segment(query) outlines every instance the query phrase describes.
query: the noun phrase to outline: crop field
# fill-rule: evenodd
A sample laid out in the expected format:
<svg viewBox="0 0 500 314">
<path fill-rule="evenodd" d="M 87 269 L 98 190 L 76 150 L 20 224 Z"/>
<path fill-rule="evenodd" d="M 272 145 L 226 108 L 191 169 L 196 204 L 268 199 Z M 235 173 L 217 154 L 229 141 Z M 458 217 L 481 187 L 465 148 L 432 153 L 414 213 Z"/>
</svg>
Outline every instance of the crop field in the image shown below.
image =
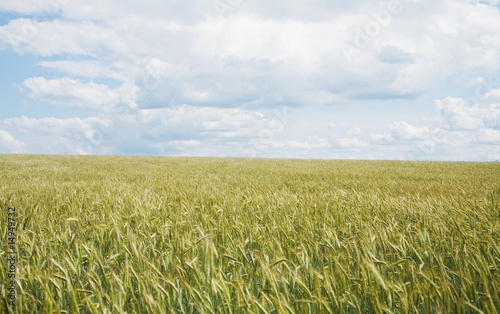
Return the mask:
<svg viewBox="0 0 500 314">
<path fill-rule="evenodd" d="M 448 313 L 498 313 L 500 309 L 500 163 L 465 163 L 239 159 L 136 157 L 0 155 L 0 188 L 2 245 L 0 249 L 0 312 L 27 313 Z M 18 253 L 15 268 L 15 307 L 9 303 L 8 210 L 15 207 L 15 249 Z"/>
</svg>

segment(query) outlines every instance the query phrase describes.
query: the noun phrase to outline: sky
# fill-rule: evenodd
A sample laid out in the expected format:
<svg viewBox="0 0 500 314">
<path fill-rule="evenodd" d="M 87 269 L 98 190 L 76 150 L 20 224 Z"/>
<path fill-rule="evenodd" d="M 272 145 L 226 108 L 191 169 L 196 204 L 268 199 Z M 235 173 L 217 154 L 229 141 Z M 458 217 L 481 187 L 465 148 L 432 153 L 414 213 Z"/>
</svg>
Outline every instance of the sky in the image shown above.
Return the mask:
<svg viewBox="0 0 500 314">
<path fill-rule="evenodd" d="M 500 161 L 500 0 L 471 1 L 389 0 L 385 1 L 295 0 L 121 0 L 25 0 L 0 2 L 0 153 L 47 154 L 191 156 L 332 159 L 355 159 Z"/>
</svg>

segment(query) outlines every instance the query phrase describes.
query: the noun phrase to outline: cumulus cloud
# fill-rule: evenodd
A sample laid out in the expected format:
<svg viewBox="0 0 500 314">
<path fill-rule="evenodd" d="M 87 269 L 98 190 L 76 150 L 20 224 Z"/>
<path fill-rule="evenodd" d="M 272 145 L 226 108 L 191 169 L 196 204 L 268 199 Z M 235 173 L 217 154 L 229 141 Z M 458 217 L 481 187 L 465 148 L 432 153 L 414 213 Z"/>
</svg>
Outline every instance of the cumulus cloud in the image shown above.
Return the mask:
<svg viewBox="0 0 500 314">
<path fill-rule="evenodd" d="M 373 142 L 379 145 L 395 145 L 402 148 L 407 153 L 401 158 L 406 159 L 418 157 L 422 159 L 431 159 L 448 158 L 453 160 L 468 159 L 463 156 L 477 156 L 475 151 L 470 151 L 470 147 L 483 148 L 482 158 L 489 160 L 495 160 L 500 151 L 500 106 L 494 104 L 482 105 L 469 105 L 464 99 L 448 97 L 441 100 L 434 101 L 440 115 L 428 120 L 428 124 L 424 126 L 415 126 L 405 121 L 395 122 L 389 126 L 389 131 L 383 134 L 375 133 L 370 136 Z M 485 146 L 491 146 L 488 150 Z"/>
<path fill-rule="evenodd" d="M 0 151 L 4 153 L 21 153 L 26 152 L 26 144 L 23 142 L 14 138 L 9 132 L 4 130 L 0 130 Z"/>
<path fill-rule="evenodd" d="M 495 89 L 491 91 L 487 93 L 486 92 L 485 98 L 489 100 L 498 101 L 500 101 L 500 89 Z"/>
<path fill-rule="evenodd" d="M 0 28 L 0 47 L 13 49 L 20 53 L 29 53 L 40 56 L 60 56 L 61 60 L 40 61 L 41 65 L 76 76 L 114 78 L 140 86 L 144 77 L 137 78 L 137 72 L 145 69 L 152 59 L 171 66 L 153 90 L 148 90 L 149 97 L 142 102 L 145 108 L 180 104 L 234 107 L 264 105 L 277 101 L 303 106 L 322 104 L 333 105 L 353 99 L 415 98 L 450 73 L 499 67 L 500 36 L 496 30 L 500 27 L 500 12 L 465 2 L 448 2 L 425 7 L 417 1 L 408 1 L 400 15 L 393 16 L 389 24 L 381 30 L 380 35 L 370 38 L 370 45 L 360 51 L 357 64 L 349 64 L 339 47 L 352 40 L 356 30 L 375 20 L 372 13 L 381 9 L 365 1 L 354 4 L 326 3 L 317 0 L 315 7 L 295 2 L 258 3 L 246 3 L 236 8 L 223 20 L 218 17 L 209 1 L 195 1 L 189 12 L 182 9 L 180 1 L 173 1 L 166 4 L 155 3 L 159 9 L 133 1 L 121 3 L 106 1 L 99 5 L 99 12 L 93 12 L 91 4 L 63 1 L 51 9 L 62 19 L 19 18 Z M 25 5 L 3 4 L 4 8 L 24 13 L 37 11 L 41 14 L 47 11 L 37 2 L 28 1 Z M 82 56 L 92 60 L 65 60 L 67 56 Z M 408 14 L 413 9 L 427 14 Z M 323 9 L 330 18 L 321 19 Z M 179 18 L 166 18 L 177 13 Z M 407 36 L 410 28 L 413 36 Z M 413 25 L 427 25 L 417 28 Z"/>
<path fill-rule="evenodd" d="M 259 125 L 266 121 L 262 113 L 236 109 L 230 109 L 210 107 L 196 107 L 183 105 L 178 107 L 170 108 L 149 109 L 141 110 L 140 114 L 137 118 L 139 123 L 144 129 L 143 137 L 160 140 L 165 139 L 222 138 L 245 138 L 253 135 L 257 132 Z"/>
<path fill-rule="evenodd" d="M 404 51 L 396 46 L 390 45 L 385 45 L 387 46 L 383 46 L 377 56 L 380 61 L 388 63 L 411 63 L 413 62 L 413 58 L 410 53 L 408 53 Z"/>
<path fill-rule="evenodd" d="M 84 119 L 78 118 L 59 119 L 57 118 L 40 118 L 38 119 L 21 116 L 22 117 L 4 119 L 2 123 L 19 134 L 22 134 L 24 141 L 29 148 L 30 153 L 82 154 L 104 154 L 112 152 L 112 144 L 103 141 L 103 132 L 108 133 L 114 131 L 113 121 L 105 118 L 92 117 Z"/>
<path fill-rule="evenodd" d="M 332 146 L 327 139 L 328 138 L 316 136 L 310 136 L 305 142 L 295 141 L 287 141 L 286 143 L 289 148 L 296 149 L 323 149 L 328 148 Z"/>
<path fill-rule="evenodd" d="M 355 137 L 350 137 L 352 138 L 337 138 L 333 140 L 333 144 L 335 147 L 344 149 L 347 148 L 359 148 L 366 147 L 368 146 L 366 142 Z"/>
<path fill-rule="evenodd" d="M 47 133 L 58 134 L 56 135 L 67 133 L 65 134 L 73 135 L 80 132 L 87 136 L 91 136 L 93 128 L 97 125 L 102 124 L 110 124 L 109 120 L 94 117 L 85 119 L 75 118 L 64 119 L 50 118 L 42 118 L 38 119 L 30 118 L 24 116 L 17 118 L 11 118 L 3 120 L 3 123 L 7 126 L 18 131 Z"/>
<path fill-rule="evenodd" d="M 50 80 L 42 77 L 35 77 L 24 80 L 24 86 L 29 90 L 29 94 L 31 98 L 43 101 L 53 105 L 77 108 L 90 109 L 105 111 L 109 111 L 113 107 L 121 103 L 123 104 L 127 103 L 131 108 L 135 107 L 134 100 L 138 98 L 138 90 L 137 86 L 125 83 L 119 89 L 115 90 L 110 89 L 107 85 L 101 84 L 97 84 L 91 81 L 86 83 L 69 78 L 55 79 Z"/>
<path fill-rule="evenodd" d="M 295 148 L 304 149 L 309 149 L 311 148 L 311 144 L 306 142 L 290 141 L 288 142 L 287 143 L 288 147 L 295 149 Z"/>
<path fill-rule="evenodd" d="M 12 136 L 41 151 L 65 150 L 79 153 L 190 154 L 231 155 L 240 144 L 259 154 L 335 157 L 392 157 L 395 149 L 411 149 L 428 142 L 435 143 L 435 150 L 447 143 L 456 148 L 471 144 L 484 147 L 495 144 L 500 126 L 499 87 L 484 79 L 500 70 L 500 12 L 497 1 L 404 1 L 400 12 L 393 12 L 382 22 L 380 12 L 387 12 L 388 1 L 356 1 L 244 1 L 239 5 L 232 4 L 221 17 L 211 1 L 193 0 L 188 7 L 183 1 L 90 0 L 85 2 L 61 0 L 2 1 L 0 11 L 16 12 L 20 15 L 0 27 L 0 49 L 34 56 L 44 72 L 27 76 L 22 85 L 28 97 L 27 108 L 46 105 L 64 107 L 65 113 L 79 115 L 83 108 L 95 117 L 69 119 L 24 117 L 5 119 L 6 124 L 20 128 Z M 471 104 L 460 98 L 445 98 L 436 102 L 438 116 L 419 125 L 409 117 L 391 120 L 386 130 L 374 132 L 377 122 L 363 124 L 337 122 L 327 130 L 306 127 L 302 124 L 287 125 L 263 114 L 276 106 L 284 105 L 305 112 L 356 104 L 364 108 L 397 99 L 402 105 L 395 110 L 407 111 L 411 100 L 426 102 L 443 87 L 443 82 L 458 81 L 458 76 L 472 95 L 477 84 L 490 84 L 479 93 L 480 100 Z M 352 59 L 341 49 L 347 45 L 354 47 Z M 42 139 L 51 139 L 57 148 L 42 145 Z M 450 95 L 463 95 L 457 83 Z M 495 156 L 497 150 L 484 150 L 484 156 Z M 356 45 L 359 36 L 364 36 L 364 46 Z M 376 33 L 366 31 L 375 26 Z"/>
<path fill-rule="evenodd" d="M 95 57 L 103 53 L 110 51 L 116 52 L 122 50 L 127 52 L 127 48 L 116 35 L 113 29 L 88 21 L 76 21 L 72 22 L 68 21 L 58 20 L 38 22 L 36 20 L 28 18 L 21 18 L 10 21 L 7 25 L 0 27 L 0 48 L 11 48 L 21 54 L 29 53 L 35 55 L 45 57 L 66 54 L 91 57 Z"/>
<path fill-rule="evenodd" d="M 233 140 L 233 154 L 237 143 L 246 142 L 258 137 L 259 131 L 265 128 L 272 119 L 265 117 L 262 113 L 235 109 L 183 106 L 169 108 L 143 109 L 131 114 L 102 116 L 83 119 L 79 118 L 59 119 L 54 117 L 37 119 L 25 117 L 3 119 L 2 124 L 25 135 L 34 151 L 46 149 L 49 144 L 59 149 L 64 149 L 63 153 L 93 154 L 112 153 L 116 154 L 131 153 L 137 153 L 135 149 L 140 148 L 147 152 L 155 154 L 169 153 L 162 149 L 183 147 L 188 148 L 196 147 L 200 153 L 209 151 L 209 146 L 215 144 L 223 147 L 225 142 Z M 221 154 L 231 152 L 227 148 L 220 150 Z"/>
<path fill-rule="evenodd" d="M 100 78 L 105 77 L 120 80 L 124 79 L 124 76 L 120 75 L 119 70 L 121 70 L 116 68 L 120 65 L 119 64 L 111 65 L 111 66 L 102 64 L 95 60 L 81 60 L 77 61 L 71 60 L 62 60 L 58 61 L 43 61 L 39 62 L 39 65 L 48 69 L 59 72 L 64 73 L 71 76 L 76 76 L 88 78 Z"/>
<path fill-rule="evenodd" d="M 443 128 L 454 130 L 475 130 L 483 127 L 496 128 L 500 128 L 500 106 L 494 104 L 484 105 L 474 104 L 476 105 L 468 105 L 465 99 L 448 97 L 444 99 L 435 101 L 445 127 Z"/>
<path fill-rule="evenodd" d="M 480 133 L 478 137 L 478 141 L 483 143 L 490 144 L 494 144 L 499 145 L 500 143 L 500 131 L 498 130 L 485 128 L 480 130 Z"/>
</svg>

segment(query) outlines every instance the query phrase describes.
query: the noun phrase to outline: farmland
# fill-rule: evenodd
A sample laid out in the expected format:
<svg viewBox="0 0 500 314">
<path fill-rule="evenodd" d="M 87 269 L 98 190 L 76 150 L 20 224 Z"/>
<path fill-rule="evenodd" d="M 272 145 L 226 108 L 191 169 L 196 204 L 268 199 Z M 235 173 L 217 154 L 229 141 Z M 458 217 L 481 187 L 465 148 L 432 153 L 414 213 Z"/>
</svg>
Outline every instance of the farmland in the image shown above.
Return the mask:
<svg viewBox="0 0 500 314">
<path fill-rule="evenodd" d="M 33 313 L 244 313 L 334 313 L 347 312 L 384 313 L 477 312 L 494 313 L 500 311 L 500 163 L 459 163 L 372 161 L 353 161 L 128 157 L 0 155 L 0 199 L 2 210 L 0 222 L 3 243 L 7 243 L 7 209 L 16 207 L 16 248 L 18 252 L 15 308 L 7 303 L 7 252 L 5 246 L 0 247 L 0 312 Z"/>
</svg>

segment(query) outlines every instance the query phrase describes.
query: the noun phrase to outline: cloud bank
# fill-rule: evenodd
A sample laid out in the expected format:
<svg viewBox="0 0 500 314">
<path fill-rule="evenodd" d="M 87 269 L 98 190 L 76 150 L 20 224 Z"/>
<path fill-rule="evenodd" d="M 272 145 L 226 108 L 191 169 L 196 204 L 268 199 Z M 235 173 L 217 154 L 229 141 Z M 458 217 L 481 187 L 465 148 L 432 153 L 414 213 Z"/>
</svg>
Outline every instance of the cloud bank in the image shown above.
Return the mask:
<svg viewBox="0 0 500 314">
<path fill-rule="evenodd" d="M 27 105 L 22 115 L 2 118 L 0 152 L 102 154 L 133 154 L 265 157 L 420 159 L 453 160 L 500 160 L 498 144 L 500 89 L 500 12 L 495 1 L 420 1 L 416 0 L 360 1 L 353 2 L 316 0 L 306 3 L 298 1 L 193 1 L 188 5 L 180 1 L 115 1 L 30 0 L 0 3 L 0 11 L 13 17 L 0 27 L 0 50 L 37 58 L 33 67 L 44 69 L 46 75 L 27 75 L 18 88 Z M 363 111 L 386 102 L 397 103 L 398 116 L 388 124 L 383 117 L 395 114 L 381 111 L 377 123 L 362 123 L 356 111 L 340 119 L 334 114 L 342 108 L 358 108 Z M 49 108 L 65 111 L 63 116 L 32 117 L 30 108 Z M 418 120 L 412 114 L 420 105 L 422 112 Z"/>
</svg>

